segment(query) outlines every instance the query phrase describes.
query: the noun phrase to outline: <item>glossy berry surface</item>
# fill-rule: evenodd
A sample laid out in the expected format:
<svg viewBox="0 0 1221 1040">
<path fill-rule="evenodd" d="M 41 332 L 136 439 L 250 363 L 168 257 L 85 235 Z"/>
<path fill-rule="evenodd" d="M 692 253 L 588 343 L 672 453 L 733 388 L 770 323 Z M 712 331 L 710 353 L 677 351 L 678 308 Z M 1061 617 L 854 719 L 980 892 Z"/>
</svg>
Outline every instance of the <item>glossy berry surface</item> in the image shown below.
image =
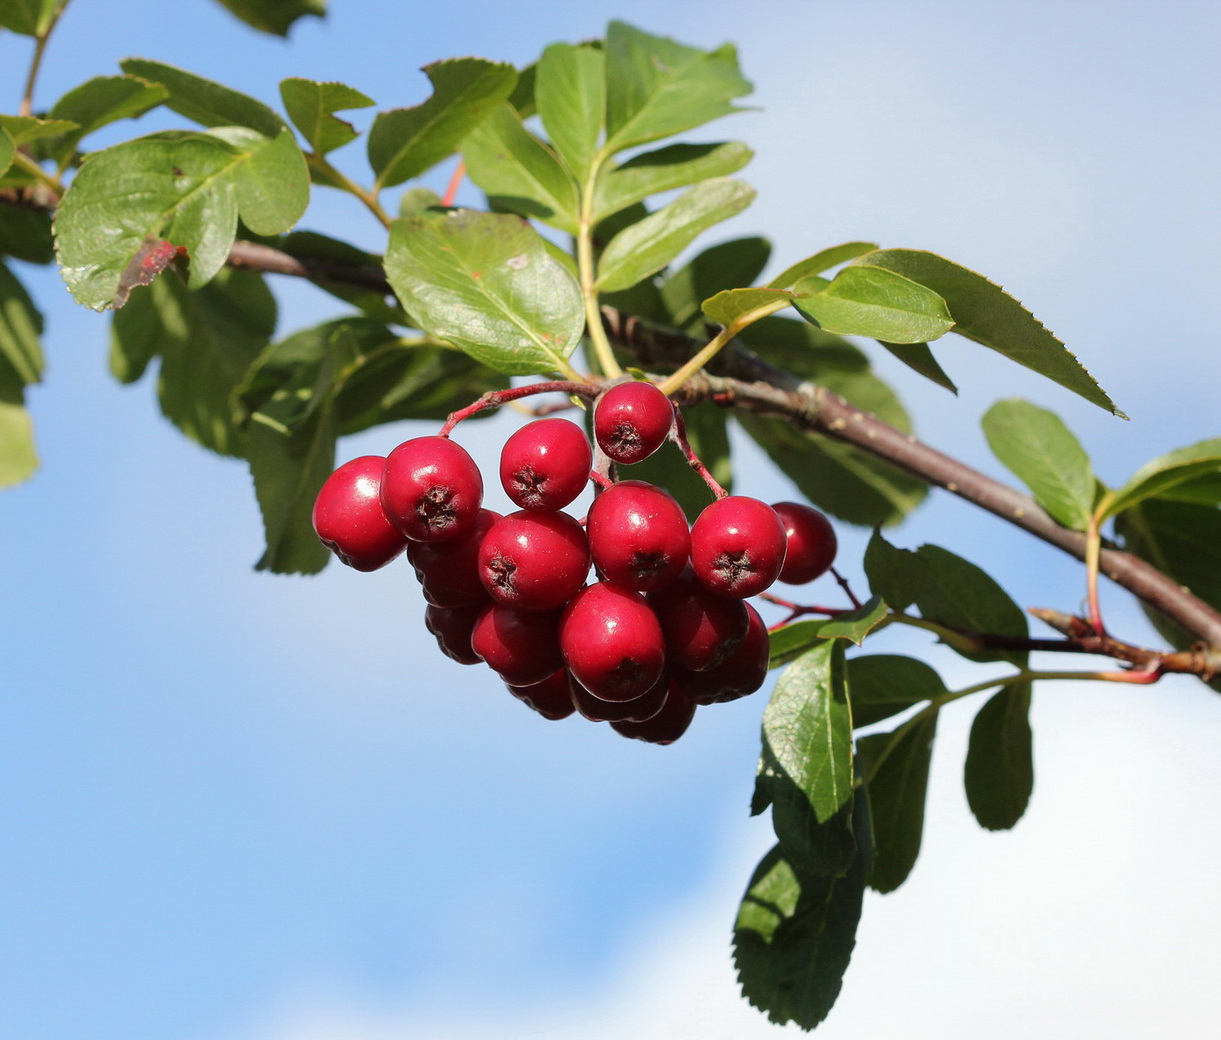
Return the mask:
<svg viewBox="0 0 1221 1040">
<path fill-rule="evenodd" d="M 696 704 L 681 691 L 672 681 L 668 686 L 665 701 L 660 711 L 645 721 L 632 721 L 612 722 L 611 727 L 622 736 L 662 745 L 671 744 L 682 736 L 690 726 L 696 710 Z"/>
<path fill-rule="evenodd" d="M 450 609 L 429 605 L 425 613 L 426 628 L 435 636 L 439 647 L 445 655 L 462 664 L 468 665 L 480 663 L 481 658 L 472 648 L 472 636 L 476 622 L 486 608 L 482 606 L 466 607 Z"/>
<path fill-rule="evenodd" d="M 676 500 L 660 487 L 639 480 L 626 480 L 599 493 L 588 513 L 587 529 L 593 562 L 608 581 L 639 591 L 646 592 L 672 582 L 687 564 L 690 547 L 690 533 L 685 515 Z"/>
<path fill-rule="evenodd" d="M 387 456 L 381 483 L 381 503 L 387 517 L 407 538 L 419 541 L 440 541 L 456 537 L 473 527 L 479 512 L 483 489 L 482 477 L 475 462 L 462 447 L 449 439 L 438 436 L 413 438 L 401 444 Z"/>
<path fill-rule="evenodd" d="M 706 587 L 717 594 L 737 598 L 748 598 L 764 591 L 774 583 L 784 563 L 787 542 L 784 525 L 776 511 L 770 506 L 756 499 L 744 496 L 731 496 L 714 501 L 703 510 L 691 529 L 691 562 L 696 578 Z"/>
<path fill-rule="evenodd" d="M 584 585 L 590 562 L 588 541 L 584 530 L 573 517 L 560 512 L 536 512 L 523 510 L 505 516 L 494 524 L 483 538 L 478 557 L 480 578 L 492 599 L 502 604 L 526 610 L 549 610 L 561 607 Z"/>
<path fill-rule="evenodd" d="M 510 499 L 521 508 L 531 510 L 558 510 L 572 502 L 587 485 L 592 461 L 592 449 L 581 427 L 564 418 L 547 418 L 531 422 L 511 435 L 502 448 L 499 472 L 502 484 Z"/>
<path fill-rule="evenodd" d="M 785 528 L 787 548 L 785 562 L 778 577 L 779 581 L 789 584 L 804 584 L 814 580 L 828 571 L 835 560 L 837 549 L 837 536 L 827 517 L 820 511 L 802 503 L 780 502 L 773 505 Z"/>
<path fill-rule="evenodd" d="M 628 701 L 607 701 L 593 695 L 574 679 L 570 681 L 570 694 L 577 711 L 588 720 L 596 722 L 644 721 L 656 714 L 663 707 L 667 686 L 667 681 L 663 672 L 662 678 L 643 694 Z"/>
<path fill-rule="evenodd" d="M 483 610 L 474 626 L 471 641 L 473 651 L 511 686 L 527 686 L 546 680 L 563 665 L 558 642 L 559 613 L 529 612 L 494 604 Z"/>
<path fill-rule="evenodd" d="M 572 715 L 575 709 L 570 693 L 569 674 L 563 669 L 559 669 L 541 682 L 525 686 L 519 686 L 506 683 L 506 687 L 512 695 L 548 720 L 559 720 Z"/>
<path fill-rule="evenodd" d="M 560 628 L 560 644 L 565 662 L 574 678 L 591 693 L 604 700 L 625 701 L 641 696 L 660 679 L 665 661 L 664 640 L 658 619 L 640 594 L 603 582 L 598 582 L 580 591 L 565 608 Z"/>
<path fill-rule="evenodd" d="M 406 552 L 421 584 L 425 599 L 432 605 L 449 608 L 485 604 L 489 601 L 489 596 L 480 579 L 478 567 L 478 553 L 483 537 L 500 517 L 494 510 L 481 509 L 471 530 L 453 539 L 439 542 L 410 542 Z"/>
<path fill-rule="evenodd" d="M 594 411 L 594 433 L 599 447 L 611 460 L 626 464 L 640 462 L 654 453 L 667 438 L 673 422 L 673 407 L 669 399 L 654 384 L 645 382 L 627 382 L 612 386 L 599 400 Z"/>
<path fill-rule="evenodd" d="M 324 483 L 313 505 L 312 522 L 317 536 L 343 563 L 360 571 L 374 571 L 397 557 L 406 546 L 406 537 L 387 519 L 380 502 L 380 488 L 384 458 L 370 455 L 354 459 L 335 470 Z"/>
<path fill-rule="evenodd" d="M 716 667 L 735 651 L 746 635 L 749 624 L 749 615 L 743 602 L 712 593 L 697 581 L 691 571 L 687 569 L 674 583 L 650 594 L 649 601 L 663 630 L 668 661 L 680 667 L 694 671 L 701 671 Z"/>
<path fill-rule="evenodd" d="M 675 681 L 692 700 L 701 705 L 731 701 L 757 691 L 765 682 L 768 670 L 770 651 L 770 642 L 766 624 L 751 604 L 743 603 L 748 615 L 747 633 L 735 649 L 719 664 L 707 670 L 684 672 L 675 675 Z"/>
</svg>

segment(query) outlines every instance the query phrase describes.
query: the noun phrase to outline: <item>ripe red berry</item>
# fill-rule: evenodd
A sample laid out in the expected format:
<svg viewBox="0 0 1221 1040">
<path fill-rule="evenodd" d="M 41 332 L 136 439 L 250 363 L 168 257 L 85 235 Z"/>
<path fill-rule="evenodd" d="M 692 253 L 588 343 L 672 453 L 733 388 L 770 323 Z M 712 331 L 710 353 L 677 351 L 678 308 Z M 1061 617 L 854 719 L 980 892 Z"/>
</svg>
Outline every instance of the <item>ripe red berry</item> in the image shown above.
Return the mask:
<svg viewBox="0 0 1221 1040">
<path fill-rule="evenodd" d="M 497 521 L 484 536 L 478 555 L 480 577 L 490 596 L 499 603 L 525 610 L 549 610 L 561 607 L 582 587 L 588 574 L 590 559 L 588 541 L 584 530 L 576 520 L 565 513 L 523 511 L 508 515 Z"/>
<path fill-rule="evenodd" d="M 497 604 L 493 604 L 482 611 L 474 625 L 471 641 L 473 651 L 509 684 L 515 686 L 528 686 L 545 680 L 564 665 L 558 643 L 559 612 L 528 612 Z"/>
<path fill-rule="evenodd" d="M 568 673 L 563 669 L 559 669 L 541 682 L 525 686 L 514 685 L 506 683 L 506 687 L 512 695 L 548 720 L 559 720 L 572 715 L 575 709 L 571 696 Z"/>
<path fill-rule="evenodd" d="M 588 513 L 587 528 L 593 562 L 608 581 L 642 592 L 657 588 L 674 580 L 687 564 L 690 546 L 690 533 L 682 508 L 667 491 L 643 481 L 627 479 L 599 493 Z"/>
<path fill-rule="evenodd" d="M 371 455 L 357 458 L 339 467 L 326 479 L 313 505 L 312 522 L 318 538 L 345 564 L 361 571 L 370 571 L 380 568 L 396 557 L 406 547 L 406 538 L 387 519 L 380 502 L 380 486 L 385 459 Z"/>
<path fill-rule="evenodd" d="M 450 608 L 488 603 L 489 596 L 480 579 L 478 567 L 479 548 L 485 534 L 500 517 L 494 510 L 481 509 L 471 530 L 453 539 L 440 542 L 412 542 L 408 545 L 407 554 L 421 583 L 425 600 L 436 606 Z"/>
<path fill-rule="evenodd" d="M 530 510 L 559 510 L 574 500 L 587 485 L 592 461 L 592 450 L 583 430 L 576 424 L 564 418 L 547 418 L 531 422 L 511 435 L 504 445 L 500 457 L 500 479 L 507 494 L 517 506 Z"/>
<path fill-rule="evenodd" d="M 775 581 L 784 563 L 786 546 L 785 527 L 773 507 L 756 499 L 744 496 L 730 496 L 714 501 L 702 511 L 692 528 L 691 562 L 696 578 L 709 589 L 720 595 L 744 598 L 763 592 Z"/>
<path fill-rule="evenodd" d="M 675 671 L 674 680 L 692 700 L 701 705 L 734 700 L 754 692 L 764 684 L 768 670 L 770 651 L 770 641 L 766 625 L 756 610 L 749 603 L 743 603 L 749 618 L 747 633 L 735 650 L 719 664 L 706 671 Z"/>
<path fill-rule="evenodd" d="M 472 649 L 472 635 L 475 624 L 485 608 L 480 605 L 450 609 L 430 605 L 425 612 L 426 627 L 435 637 L 443 653 L 462 664 L 478 664 L 482 658 Z"/>
<path fill-rule="evenodd" d="M 671 744 L 686 732 L 695 714 L 696 704 L 674 683 L 670 681 L 663 706 L 656 714 L 644 721 L 611 722 L 612 728 L 622 736 L 663 745 Z"/>
<path fill-rule="evenodd" d="M 716 667 L 738 648 L 748 631 L 749 615 L 743 602 L 714 594 L 699 583 L 689 569 L 671 584 L 649 594 L 648 600 L 661 625 L 665 640 L 667 660 L 676 666 L 694 671 L 700 671 Z"/>
<path fill-rule="evenodd" d="M 641 696 L 661 677 L 665 661 L 664 640 L 658 620 L 640 594 L 603 582 L 598 582 L 580 591 L 565 608 L 560 627 L 560 643 L 565 662 L 574 678 L 591 693 L 604 700 L 625 701 Z"/>
<path fill-rule="evenodd" d="M 579 713 L 588 720 L 596 722 L 644 721 L 656 714 L 663 706 L 667 689 L 667 682 L 664 672 L 662 678 L 643 694 L 628 701 L 607 701 L 593 695 L 574 679 L 570 681 L 570 693 L 572 702 Z"/>
<path fill-rule="evenodd" d="M 802 584 L 812 581 L 828 571 L 834 561 L 837 550 L 837 537 L 827 517 L 820 511 L 804 504 L 791 502 L 780 502 L 773 505 L 785 528 L 787 545 L 785 562 L 777 580 L 789 584 Z"/>
<path fill-rule="evenodd" d="M 612 387 L 599 399 L 594 412 L 594 433 L 599 446 L 611 460 L 626 464 L 640 462 L 658 449 L 667 437 L 673 422 L 673 407 L 669 399 L 654 384 L 646 382 L 624 382 Z"/>
<path fill-rule="evenodd" d="M 482 478 L 475 462 L 462 447 L 449 439 L 438 436 L 425 436 L 411 439 L 399 445 L 387 456 L 381 484 L 381 504 L 389 520 L 410 539 L 421 541 L 439 541 L 459 536 L 474 525 L 481 503 L 483 487 Z"/>
</svg>

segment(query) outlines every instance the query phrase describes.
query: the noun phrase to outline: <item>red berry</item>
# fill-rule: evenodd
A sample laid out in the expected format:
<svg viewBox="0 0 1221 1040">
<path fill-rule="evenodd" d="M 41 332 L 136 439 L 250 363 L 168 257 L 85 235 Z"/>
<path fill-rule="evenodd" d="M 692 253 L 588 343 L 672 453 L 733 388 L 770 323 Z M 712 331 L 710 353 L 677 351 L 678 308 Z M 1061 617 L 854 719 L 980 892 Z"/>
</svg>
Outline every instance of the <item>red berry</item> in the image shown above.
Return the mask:
<svg viewBox="0 0 1221 1040">
<path fill-rule="evenodd" d="M 513 696 L 547 719 L 556 720 L 566 718 L 574 713 L 574 705 L 571 698 L 568 673 L 564 669 L 559 669 L 541 682 L 525 686 L 514 685 L 506 683 L 506 687 Z"/>
<path fill-rule="evenodd" d="M 389 520 L 410 539 L 421 541 L 439 541 L 457 537 L 474 526 L 479 511 L 483 489 L 482 478 L 475 462 L 462 447 L 449 439 L 438 436 L 425 436 L 406 441 L 393 450 L 386 459 L 381 488 L 381 504 Z"/>
<path fill-rule="evenodd" d="M 701 672 L 689 671 L 675 672 L 675 681 L 695 703 L 703 705 L 734 700 L 754 692 L 762 686 L 767 676 L 770 654 L 770 641 L 766 626 L 759 614 L 750 604 L 744 603 L 749 619 L 749 626 L 745 637 L 738 646 L 724 661 L 712 668 Z"/>
<path fill-rule="evenodd" d="M 436 606 L 450 608 L 488 603 L 489 596 L 480 579 L 478 567 L 478 551 L 484 535 L 500 517 L 494 510 L 480 509 L 473 528 L 456 538 L 440 542 L 413 542 L 408 545 L 407 554 L 421 583 L 425 600 Z"/>
<path fill-rule="evenodd" d="M 643 694 L 628 701 L 609 701 L 596 697 L 574 679 L 570 681 L 570 693 L 572 702 L 583 717 L 593 722 L 644 721 L 656 714 L 663 706 L 667 688 L 667 681 L 664 674 L 662 678 Z"/>
<path fill-rule="evenodd" d="M 482 658 L 472 649 L 472 635 L 475 624 L 485 608 L 480 606 L 447 609 L 430 605 L 425 612 L 426 627 L 435 637 L 443 653 L 462 664 L 478 664 Z"/>
<path fill-rule="evenodd" d="M 777 580 L 789 584 L 802 584 L 812 581 L 827 572 L 834 561 L 837 550 L 837 537 L 827 517 L 820 511 L 804 504 L 791 502 L 780 502 L 773 505 L 785 528 L 787 544 L 785 562 Z"/>
<path fill-rule="evenodd" d="M 572 502 L 587 485 L 592 461 L 592 450 L 583 430 L 576 424 L 564 418 L 548 418 L 531 422 L 511 435 L 503 447 L 500 460 L 500 478 L 507 495 L 517 505 L 528 510 L 558 510 Z"/>
<path fill-rule="evenodd" d="M 784 563 L 786 546 L 785 528 L 779 516 L 772 507 L 756 499 L 744 496 L 731 496 L 714 501 L 702 511 L 692 528 L 691 562 L 696 578 L 709 589 L 721 595 L 744 599 L 767 589 L 776 579 Z"/>
<path fill-rule="evenodd" d="M 405 537 L 387 519 L 380 502 L 380 486 L 385 459 L 371 455 L 354 459 L 335 470 L 325 481 L 313 505 L 312 522 L 318 538 L 345 564 L 361 571 L 371 571 L 382 567 L 402 552 L 406 544 Z"/>
<path fill-rule="evenodd" d="M 622 736 L 662 745 L 671 744 L 684 734 L 694 717 L 696 706 L 675 683 L 670 682 L 662 709 L 650 718 L 642 722 L 633 721 L 611 722 L 612 728 Z"/>
<path fill-rule="evenodd" d="M 497 604 L 493 604 L 482 611 L 474 625 L 471 641 L 473 651 L 509 684 L 515 686 L 528 686 L 545 680 L 563 666 L 558 640 L 559 612 L 528 612 Z"/>
<path fill-rule="evenodd" d="M 700 671 L 716 667 L 738 648 L 748 631 L 749 615 L 743 602 L 714 594 L 699 583 L 688 568 L 673 584 L 650 593 L 649 602 L 661 625 L 665 640 L 667 660 L 677 666 L 694 671 Z"/>
<path fill-rule="evenodd" d="M 598 582 L 580 591 L 565 608 L 560 628 L 560 643 L 565 662 L 574 678 L 591 693 L 604 700 L 625 701 L 641 696 L 661 677 L 665 659 L 663 634 L 656 617 L 640 594 L 604 582 Z"/>
<path fill-rule="evenodd" d="M 673 407 L 669 399 L 654 384 L 646 382 L 626 382 L 615 385 L 605 392 L 596 404 L 594 414 L 594 433 L 599 446 L 608 457 L 617 462 L 628 464 L 642 461 L 659 448 L 669 434 L 673 421 Z"/>
<path fill-rule="evenodd" d="M 600 493 L 589 510 L 587 529 L 593 562 L 608 581 L 642 592 L 657 588 L 674 580 L 686 565 L 690 546 L 690 533 L 682 508 L 668 492 L 644 481 L 628 480 L 618 483 Z"/>
<path fill-rule="evenodd" d="M 496 522 L 484 537 L 479 550 L 479 571 L 481 579 L 490 596 L 499 603 L 525 610 L 552 610 L 563 606 L 583 585 L 588 574 L 590 560 L 588 541 L 584 530 L 576 520 L 565 513 L 523 511 L 507 515 Z"/>
</svg>

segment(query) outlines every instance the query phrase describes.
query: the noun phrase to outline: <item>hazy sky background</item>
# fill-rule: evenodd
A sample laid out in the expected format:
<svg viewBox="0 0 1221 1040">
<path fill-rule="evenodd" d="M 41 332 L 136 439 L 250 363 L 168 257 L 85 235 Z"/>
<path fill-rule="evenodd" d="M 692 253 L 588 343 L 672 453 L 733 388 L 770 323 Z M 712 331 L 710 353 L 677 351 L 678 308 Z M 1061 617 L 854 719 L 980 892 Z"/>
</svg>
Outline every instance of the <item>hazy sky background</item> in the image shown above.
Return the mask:
<svg viewBox="0 0 1221 1040">
<path fill-rule="evenodd" d="M 106 376 L 107 320 L 72 305 L 55 274 L 16 264 L 48 316 L 46 385 L 30 393 L 45 470 L 0 498 L 0 836 L 0 1037 L 18 1040 L 608 1040 L 626 1037 L 754 1040 L 780 1032 L 737 998 L 728 939 L 738 899 L 756 859 L 771 845 L 769 822 L 746 818 L 765 694 L 704 712 L 672 748 L 645 746 L 576 720 L 549 725 L 509 698 L 484 671 L 463 670 L 440 655 L 421 624 L 422 601 L 404 563 L 370 576 L 335 567 L 310 580 L 253 574 L 262 532 L 244 467 L 199 451 L 158 415 L 150 382 L 121 389 Z M 1213 3 L 688 2 L 380 4 L 333 0 L 328 20 L 299 23 L 288 43 L 253 33 L 210 2 L 74 2 L 52 42 L 37 99 L 42 106 L 131 53 L 180 65 L 278 105 L 277 82 L 290 75 L 346 81 L 390 108 L 427 96 L 421 64 L 466 53 L 526 64 L 549 42 L 598 36 L 613 16 L 702 47 L 736 41 L 758 107 L 694 138 L 743 138 L 758 154 L 743 175 L 760 191 L 756 205 L 704 241 L 762 232 L 776 243 L 771 272 L 824 246 L 855 238 L 938 251 L 1005 284 L 1066 341 L 1133 420 L 1126 424 L 963 340 L 937 347 L 961 394 L 955 398 L 878 355 L 929 441 L 1000 477 L 977 422 L 995 398 L 1022 395 L 1062 414 L 1113 485 L 1154 454 L 1218 433 L 1216 331 L 1221 10 Z M 843 994 L 819 1038 L 1213 1037 L 1221 1010 L 1221 916 L 1213 870 L 1221 857 L 1221 701 L 1195 681 L 1168 680 L 1150 688 L 1052 684 L 1035 693 L 1036 792 L 1014 832 L 986 835 L 972 821 L 960 785 L 972 700 L 942 714 L 921 857 L 908 883 L 890 897 L 869 896 Z M 1079 565 L 940 493 L 892 535 L 901 546 L 934 541 L 987 566 L 1021 605 L 1077 609 L 1083 592 Z M 380 231 L 354 201 L 321 195 L 304 224 L 379 248 Z M 284 333 L 336 314 L 332 300 L 301 284 L 275 283 Z M 0 34 L 0 108 L 15 109 L 31 43 Z M 739 490 L 772 501 L 794 493 L 741 442 Z M 918 640 L 889 637 L 883 647 L 930 656 L 953 689 L 986 674 Z M 1106 586 L 1103 604 L 1113 630 L 1137 642 L 1157 640 L 1127 596 Z M 342 442 L 341 458 L 387 450 L 426 427 L 406 424 Z M 491 473 L 509 415 L 460 437 Z M 865 534 L 841 527 L 844 569 L 858 581 Z M 360 144 L 337 154 L 352 176 L 365 174 Z M 835 585 L 817 583 L 808 598 L 836 601 Z M 182 123 L 170 113 L 145 119 L 147 130 Z"/>
</svg>

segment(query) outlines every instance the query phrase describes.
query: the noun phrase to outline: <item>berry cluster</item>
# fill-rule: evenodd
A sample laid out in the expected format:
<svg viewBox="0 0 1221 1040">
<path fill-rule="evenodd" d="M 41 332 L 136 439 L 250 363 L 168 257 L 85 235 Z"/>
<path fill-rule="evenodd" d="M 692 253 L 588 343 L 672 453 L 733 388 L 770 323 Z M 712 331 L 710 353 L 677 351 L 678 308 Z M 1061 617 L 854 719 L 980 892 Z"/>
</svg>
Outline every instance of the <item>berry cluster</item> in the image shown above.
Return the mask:
<svg viewBox="0 0 1221 1040">
<path fill-rule="evenodd" d="M 689 527 L 679 503 L 663 488 L 638 480 L 604 481 L 584 522 L 563 511 L 591 480 L 592 449 L 581 427 L 563 418 L 543 418 L 530 423 L 508 438 L 501 453 L 499 475 L 506 494 L 519 509 L 505 516 L 482 507 L 483 477 L 469 453 L 444 435 L 416 437 L 399 445 L 387 457 L 365 456 L 344 464 L 328 478 L 313 507 L 314 529 L 343 562 L 362 571 L 378 569 L 406 550 L 427 599 L 426 624 L 444 653 L 463 664 L 487 663 L 518 698 L 550 720 L 578 713 L 594 721 L 606 721 L 622 735 L 665 745 L 685 732 L 697 706 L 733 700 L 758 690 L 766 677 L 769 647 L 767 627 L 747 600 L 777 581 L 804 583 L 829 570 L 837 543 L 826 517 L 809 506 L 721 494 Z M 616 384 L 599 399 L 592 421 L 601 452 L 617 463 L 641 462 L 666 440 L 676 419 L 672 403 L 651 383 Z"/>
</svg>

